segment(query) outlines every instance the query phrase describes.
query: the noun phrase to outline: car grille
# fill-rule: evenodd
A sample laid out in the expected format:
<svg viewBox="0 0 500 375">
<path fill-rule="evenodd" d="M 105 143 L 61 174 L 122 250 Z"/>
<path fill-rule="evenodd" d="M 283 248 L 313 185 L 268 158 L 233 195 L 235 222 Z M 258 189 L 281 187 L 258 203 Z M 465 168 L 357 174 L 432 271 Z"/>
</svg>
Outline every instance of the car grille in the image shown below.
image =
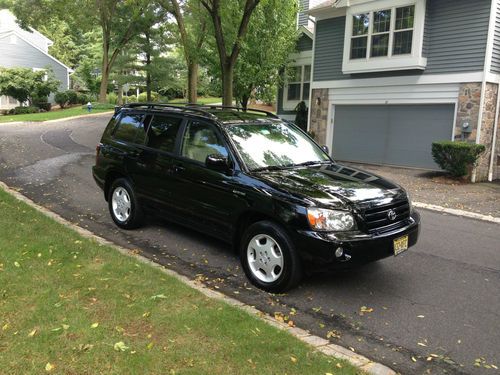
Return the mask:
<svg viewBox="0 0 500 375">
<path fill-rule="evenodd" d="M 378 206 L 364 210 L 363 217 L 366 227 L 369 232 L 382 231 L 390 230 L 402 226 L 406 224 L 406 222 L 410 215 L 410 208 L 408 200 L 403 200 L 391 204 Z M 389 213 L 392 209 L 395 214 L 395 218 L 393 215 L 393 219 L 389 218 Z"/>
</svg>

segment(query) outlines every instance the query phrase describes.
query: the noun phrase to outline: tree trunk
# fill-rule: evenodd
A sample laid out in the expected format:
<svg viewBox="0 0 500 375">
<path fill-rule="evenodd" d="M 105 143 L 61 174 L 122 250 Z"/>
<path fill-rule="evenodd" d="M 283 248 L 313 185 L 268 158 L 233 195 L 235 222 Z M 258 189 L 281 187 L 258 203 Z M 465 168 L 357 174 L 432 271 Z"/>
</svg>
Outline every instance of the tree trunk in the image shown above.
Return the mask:
<svg viewBox="0 0 500 375">
<path fill-rule="evenodd" d="M 243 94 L 241 98 L 240 103 L 243 109 L 246 110 L 247 110 L 248 106 L 249 98 L 250 100 L 250 95 L 246 94 Z"/>
<path fill-rule="evenodd" d="M 233 106 L 233 76 L 234 70 L 232 64 L 226 63 L 223 67 L 222 85 L 223 91 L 223 106 Z"/>
<path fill-rule="evenodd" d="M 102 77 L 100 87 L 99 98 L 99 102 L 102 103 L 106 103 L 107 101 L 107 89 L 109 78 L 109 66 L 108 61 L 109 45 L 104 40 L 103 47 L 102 70 Z"/>
<path fill-rule="evenodd" d="M 150 51 L 151 47 L 150 36 L 149 32 L 145 33 L 147 45 L 146 58 L 146 88 L 147 102 L 151 102 L 152 101 L 151 90 L 151 75 L 150 71 L 151 59 L 151 55 Z"/>
<path fill-rule="evenodd" d="M 195 103 L 197 102 L 197 98 L 198 76 L 198 64 L 191 61 L 188 65 L 188 91 L 187 89 L 188 101 L 190 103 Z"/>
<path fill-rule="evenodd" d="M 119 83 L 118 88 L 117 101 L 117 105 L 123 105 L 123 85 Z"/>
</svg>

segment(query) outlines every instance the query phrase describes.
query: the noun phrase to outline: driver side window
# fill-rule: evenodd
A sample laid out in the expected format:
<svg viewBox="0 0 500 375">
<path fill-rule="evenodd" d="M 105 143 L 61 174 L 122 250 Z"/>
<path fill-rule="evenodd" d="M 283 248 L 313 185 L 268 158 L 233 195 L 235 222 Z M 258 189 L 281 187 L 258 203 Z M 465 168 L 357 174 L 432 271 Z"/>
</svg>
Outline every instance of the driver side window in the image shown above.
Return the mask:
<svg viewBox="0 0 500 375">
<path fill-rule="evenodd" d="M 218 154 L 228 158 L 228 153 L 226 148 L 217 135 L 214 128 L 211 125 L 195 121 L 193 121 L 188 124 L 183 138 L 181 154 L 184 157 L 203 163 L 205 162 L 207 156 L 213 154 Z"/>
</svg>

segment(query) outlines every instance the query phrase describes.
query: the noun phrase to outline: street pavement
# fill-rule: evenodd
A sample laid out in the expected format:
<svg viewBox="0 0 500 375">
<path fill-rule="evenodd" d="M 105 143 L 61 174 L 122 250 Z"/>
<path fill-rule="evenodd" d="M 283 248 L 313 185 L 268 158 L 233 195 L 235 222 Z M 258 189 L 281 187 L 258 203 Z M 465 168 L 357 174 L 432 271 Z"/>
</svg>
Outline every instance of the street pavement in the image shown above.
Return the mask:
<svg viewBox="0 0 500 375">
<path fill-rule="evenodd" d="M 390 367 L 404 374 L 495 374 L 500 372 L 491 365 L 500 367 L 500 225 L 422 210 L 422 231 L 419 243 L 404 254 L 356 269 L 307 277 L 298 288 L 281 295 L 268 294 L 249 285 L 230 246 L 212 238 L 186 229 L 160 218 L 149 218 L 142 229 L 131 231 L 120 230 L 112 223 L 102 193 L 94 183 L 91 173 L 96 145 L 110 116 L 106 115 L 48 124 L 0 125 L 0 180 L 69 220 L 123 246 L 142 252 L 144 256 L 270 314 L 281 313 L 290 317 L 296 325 Z"/>
</svg>

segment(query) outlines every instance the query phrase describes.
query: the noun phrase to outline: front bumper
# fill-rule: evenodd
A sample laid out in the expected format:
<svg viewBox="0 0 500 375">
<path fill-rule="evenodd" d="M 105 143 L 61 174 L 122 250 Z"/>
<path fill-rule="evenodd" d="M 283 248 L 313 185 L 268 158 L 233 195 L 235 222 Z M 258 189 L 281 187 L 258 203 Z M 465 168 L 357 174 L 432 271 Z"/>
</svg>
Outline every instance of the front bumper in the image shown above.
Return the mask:
<svg viewBox="0 0 500 375">
<path fill-rule="evenodd" d="M 301 256 L 307 267 L 315 271 L 321 271 L 341 268 L 368 263 L 390 256 L 394 256 L 393 240 L 408 235 L 408 248 L 416 244 L 420 233 L 420 215 L 415 209 L 412 213 L 405 226 L 387 232 L 370 234 L 359 232 L 333 233 L 326 233 L 310 231 L 296 231 L 294 240 Z M 335 250 L 341 246 L 345 255 L 338 258 L 335 255 Z"/>
</svg>

